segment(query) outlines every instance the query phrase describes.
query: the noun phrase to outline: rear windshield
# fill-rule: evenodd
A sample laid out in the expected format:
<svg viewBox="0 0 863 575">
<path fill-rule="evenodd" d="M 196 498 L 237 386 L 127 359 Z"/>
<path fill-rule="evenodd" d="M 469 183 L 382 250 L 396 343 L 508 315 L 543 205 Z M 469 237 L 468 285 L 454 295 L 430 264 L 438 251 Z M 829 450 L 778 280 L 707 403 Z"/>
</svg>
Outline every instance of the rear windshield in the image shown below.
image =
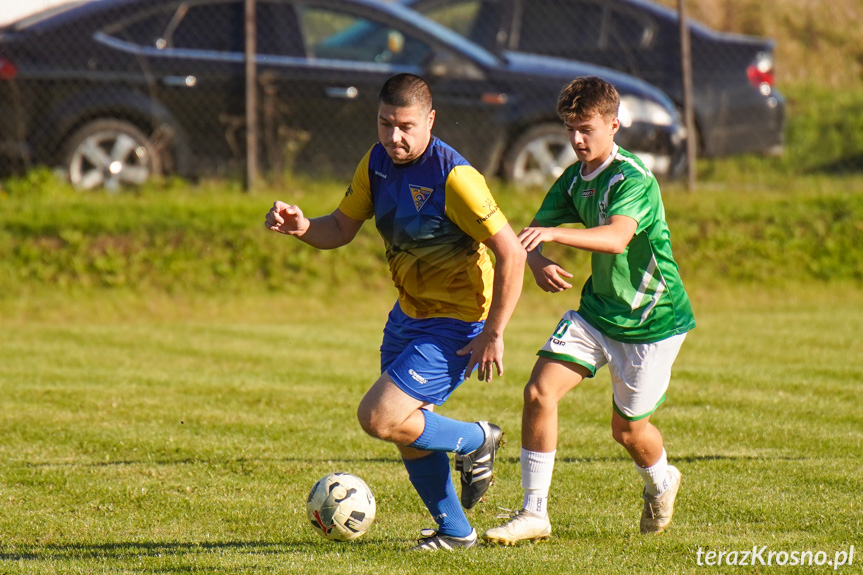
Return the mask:
<svg viewBox="0 0 863 575">
<path fill-rule="evenodd" d="M 15 30 L 23 30 L 38 24 L 43 21 L 59 14 L 66 12 L 86 3 L 88 0 L 79 0 L 59 5 L 54 6 L 22 18 L 7 25 L 6 27 Z"/>
</svg>

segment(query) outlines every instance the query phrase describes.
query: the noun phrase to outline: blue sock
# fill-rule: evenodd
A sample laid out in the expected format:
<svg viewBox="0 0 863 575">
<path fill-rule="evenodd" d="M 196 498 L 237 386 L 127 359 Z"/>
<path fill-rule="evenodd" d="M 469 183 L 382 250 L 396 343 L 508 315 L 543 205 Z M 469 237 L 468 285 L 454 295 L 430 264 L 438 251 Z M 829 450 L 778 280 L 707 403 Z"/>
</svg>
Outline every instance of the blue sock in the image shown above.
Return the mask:
<svg viewBox="0 0 863 575">
<path fill-rule="evenodd" d="M 422 433 L 410 447 L 425 450 L 454 452 L 460 454 L 470 453 L 481 446 L 485 437 L 483 430 L 476 422 L 464 422 L 448 418 L 426 410 L 421 410 L 425 419 L 425 426 Z"/>
<path fill-rule="evenodd" d="M 437 451 L 425 457 L 411 460 L 403 460 L 411 482 L 425 504 L 438 526 L 438 533 L 456 537 L 466 537 L 471 533 L 472 529 L 462 508 L 451 479 L 449 458 L 445 452 Z"/>
</svg>

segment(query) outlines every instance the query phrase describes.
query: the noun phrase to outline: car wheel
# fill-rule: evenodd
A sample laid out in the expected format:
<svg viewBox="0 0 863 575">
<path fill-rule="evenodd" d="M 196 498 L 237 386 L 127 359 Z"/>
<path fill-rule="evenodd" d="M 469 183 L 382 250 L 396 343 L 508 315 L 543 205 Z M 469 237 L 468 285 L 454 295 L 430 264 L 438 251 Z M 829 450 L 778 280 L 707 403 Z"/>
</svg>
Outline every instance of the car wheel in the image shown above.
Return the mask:
<svg viewBox="0 0 863 575">
<path fill-rule="evenodd" d="M 542 124 L 529 129 L 520 136 L 509 149 L 505 157 L 503 173 L 504 178 L 517 185 L 547 187 L 562 174 L 565 169 L 578 159 L 569 142 L 565 129 L 560 124 Z"/>
<path fill-rule="evenodd" d="M 115 119 L 99 119 L 85 125 L 71 136 L 66 145 L 63 165 L 73 186 L 80 190 L 92 190 L 102 187 L 111 192 L 119 192 L 125 187 L 142 185 L 161 171 L 161 162 L 159 156 L 141 130 L 127 121 Z"/>
</svg>

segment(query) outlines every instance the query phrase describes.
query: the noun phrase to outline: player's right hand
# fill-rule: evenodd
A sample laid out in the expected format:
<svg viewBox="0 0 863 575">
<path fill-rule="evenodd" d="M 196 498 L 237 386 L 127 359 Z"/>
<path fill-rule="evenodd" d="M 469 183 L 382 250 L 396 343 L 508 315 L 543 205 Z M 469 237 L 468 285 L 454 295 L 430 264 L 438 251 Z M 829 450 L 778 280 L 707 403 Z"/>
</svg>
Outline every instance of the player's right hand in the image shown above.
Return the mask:
<svg viewBox="0 0 863 575">
<path fill-rule="evenodd" d="M 289 235 L 298 236 L 302 236 L 306 231 L 310 224 L 309 220 L 303 214 L 302 210 L 298 206 L 285 203 L 277 200 L 266 215 L 265 222 L 265 227 L 270 230 Z"/>
<path fill-rule="evenodd" d="M 537 284 L 542 290 L 551 293 L 556 293 L 564 291 L 573 287 L 566 279 L 572 278 L 573 274 L 567 271 L 551 260 L 539 254 L 534 254 L 529 263 L 530 268 Z"/>
</svg>

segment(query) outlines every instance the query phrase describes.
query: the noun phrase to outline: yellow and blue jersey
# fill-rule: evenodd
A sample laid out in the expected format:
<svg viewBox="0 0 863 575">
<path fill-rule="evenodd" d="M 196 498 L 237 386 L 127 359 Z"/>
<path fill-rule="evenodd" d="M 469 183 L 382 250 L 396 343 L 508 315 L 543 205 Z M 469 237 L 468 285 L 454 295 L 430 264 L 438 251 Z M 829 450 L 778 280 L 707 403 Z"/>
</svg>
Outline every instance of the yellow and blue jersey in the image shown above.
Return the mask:
<svg viewBox="0 0 863 575">
<path fill-rule="evenodd" d="M 375 224 L 385 243 L 387 258 L 394 283 L 399 293 L 399 304 L 404 313 L 414 318 L 448 317 L 470 322 L 484 320 L 487 316 L 492 294 L 493 266 L 483 243 L 508 223 L 495 201 L 482 175 L 452 148 L 433 136 L 428 147 L 421 156 L 409 164 L 394 164 L 381 144 L 376 144 L 361 160 L 339 208 L 347 216 L 361 221 L 375 217 Z"/>
</svg>

